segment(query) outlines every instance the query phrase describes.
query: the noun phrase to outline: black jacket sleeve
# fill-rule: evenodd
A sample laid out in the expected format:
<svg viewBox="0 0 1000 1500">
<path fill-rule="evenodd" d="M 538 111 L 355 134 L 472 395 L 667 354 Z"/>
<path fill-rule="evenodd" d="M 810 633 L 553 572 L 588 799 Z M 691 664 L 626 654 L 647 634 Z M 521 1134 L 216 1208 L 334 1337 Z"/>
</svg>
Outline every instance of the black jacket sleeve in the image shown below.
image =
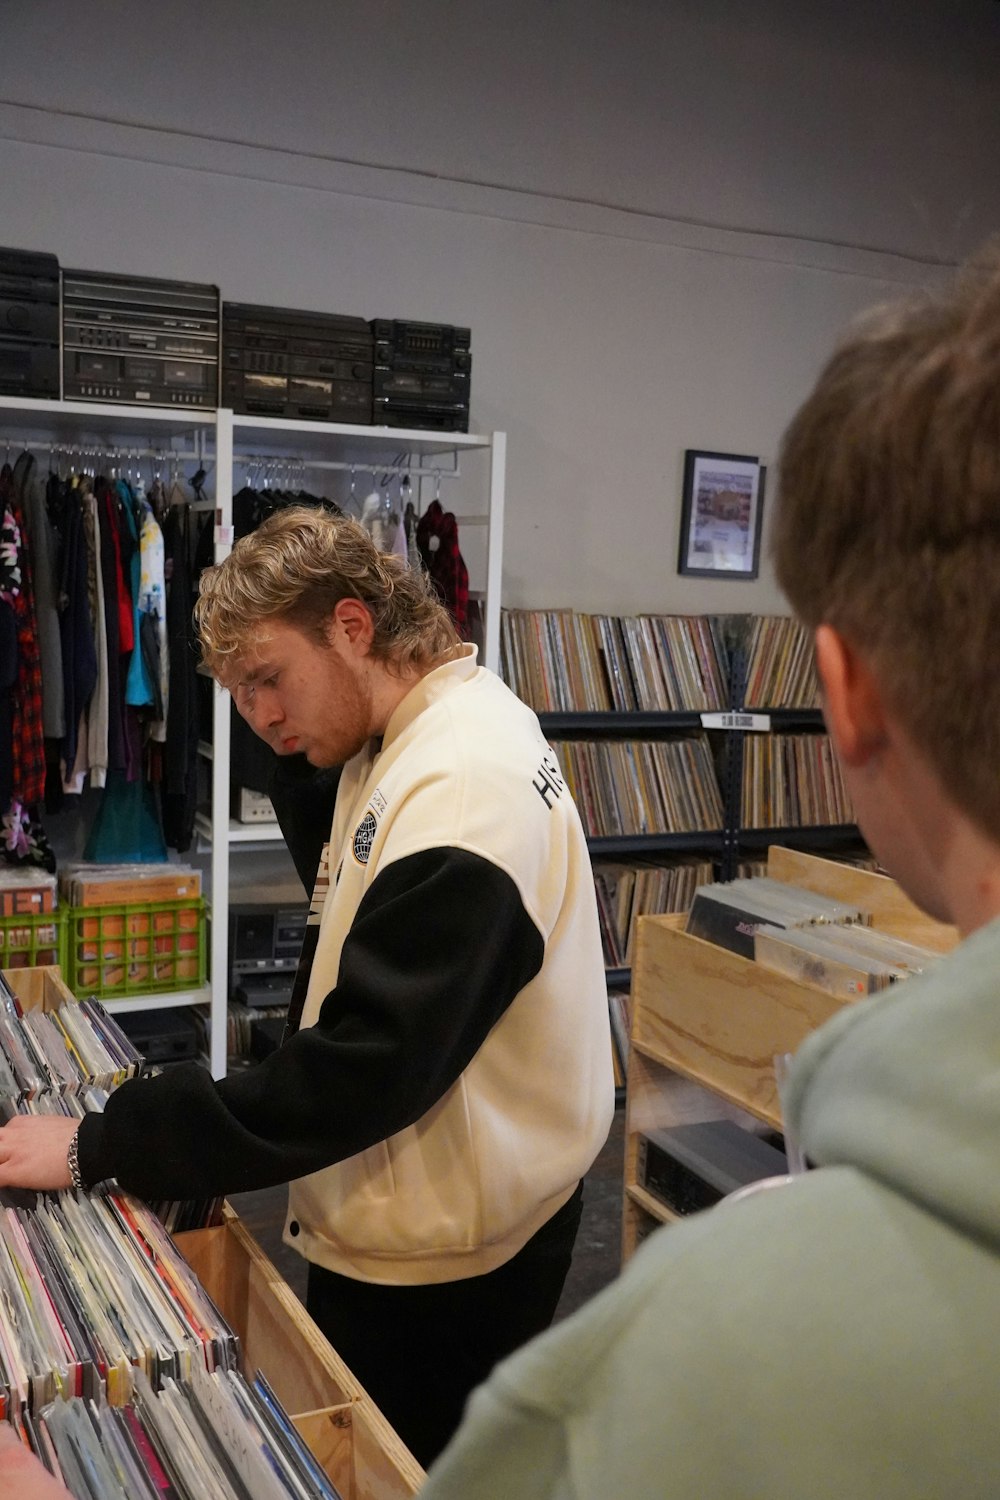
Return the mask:
<svg viewBox="0 0 1000 1500">
<path fill-rule="evenodd" d="M 268 1186 L 302 1176 L 368 1148 L 420 1119 L 453 1085 L 504 1011 L 540 969 L 545 945 L 509 874 L 469 851 L 445 847 L 420 852 L 386 866 L 365 894 L 343 948 L 337 987 L 326 996 L 316 1026 L 296 1033 L 256 1068 L 216 1082 L 196 1063 L 157 1076 L 125 1083 L 111 1095 L 104 1113 L 86 1116 L 80 1128 L 79 1162 L 85 1182 L 115 1176 L 123 1188 L 149 1198 L 202 1197 Z"/>
</svg>

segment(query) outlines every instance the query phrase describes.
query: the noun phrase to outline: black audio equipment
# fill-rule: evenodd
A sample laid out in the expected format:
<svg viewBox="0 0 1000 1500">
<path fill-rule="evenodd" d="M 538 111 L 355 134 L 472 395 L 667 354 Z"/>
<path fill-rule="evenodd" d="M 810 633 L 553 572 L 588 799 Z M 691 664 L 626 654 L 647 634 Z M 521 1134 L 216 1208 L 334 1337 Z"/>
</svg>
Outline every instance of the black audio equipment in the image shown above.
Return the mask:
<svg viewBox="0 0 1000 1500">
<path fill-rule="evenodd" d="M 242 974 L 233 992 L 232 998 L 249 1009 L 259 1010 L 290 1006 L 295 977 L 293 971 L 275 973 L 270 971 L 260 974 Z"/>
<path fill-rule="evenodd" d="M 468 431 L 471 372 L 471 334 L 468 328 L 403 320 L 375 319 L 371 325 L 374 341 L 373 412 L 377 424 L 449 431 Z"/>
<path fill-rule="evenodd" d="M 219 404 L 219 295 L 217 287 L 203 284 L 124 276 L 91 271 L 65 270 L 63 278 L 63 394 L 68 398 L 115 403 L 128 403 L 212 409 Z"/>
<path fill-rule="evenodd" d="M 222 403 L 239 413 L 368 425 L 372 422 L 373 337 L 366 321 L 356 317 L 227 302 L 223 304 Z"/>
<path fill-rule="evenodd" d="M 0 394 L 58 399 L 59 394 L 59 264 L 55 255 L 0 247 Z"/>
<path fill-rule="evenodd" d="M 194 1017 L 175 1009 L 160 1009 L 152 1011 L 127 1013 L 116 1017 L 125 1032 L 147 1063 L 159 1065 L 197 1059 L 201 1051 L 199 1031 Z"/>
<path fill-rule="evenodd" d="M 787 1156 L 758 1136 L 725 1118 L 649 1131 L 638 1138 L 637 1182 L 676 1214 L 685 1215 L 710 1207 L 728 1194 L 753 1181 L 787 1173 Z"/>
<path fill-rule="evenodd" d="M 304 905 L 233 903 L 229 909 L 229 948 L 230 990 L 232 997 L 251 1007 L 262 1007 L 288 1003 L 300 952 L 305 934 L 308 911 Z"/>
</svg>

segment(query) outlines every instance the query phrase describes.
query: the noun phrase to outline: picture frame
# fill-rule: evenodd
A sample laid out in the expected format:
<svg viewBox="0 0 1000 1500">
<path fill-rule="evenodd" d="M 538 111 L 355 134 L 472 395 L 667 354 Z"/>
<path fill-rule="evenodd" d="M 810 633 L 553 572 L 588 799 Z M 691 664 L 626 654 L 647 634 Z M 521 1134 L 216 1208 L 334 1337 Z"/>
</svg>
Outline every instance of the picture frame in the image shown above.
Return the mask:
<svg viewBox="0 0 1000 1500">
<path fill-rule="evenodd" d="M 766 470 L 754 456 L 687 449 L 685 453 L 678 573 L 687 576 L 742 580 L 758 578 Z"/>
</svg>

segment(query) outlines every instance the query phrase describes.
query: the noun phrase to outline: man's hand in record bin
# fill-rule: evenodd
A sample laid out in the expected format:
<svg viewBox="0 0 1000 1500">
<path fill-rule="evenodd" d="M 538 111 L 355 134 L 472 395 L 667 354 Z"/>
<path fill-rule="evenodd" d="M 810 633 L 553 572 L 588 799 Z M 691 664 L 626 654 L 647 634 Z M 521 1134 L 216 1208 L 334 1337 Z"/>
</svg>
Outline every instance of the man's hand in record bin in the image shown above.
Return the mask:
<svg viewBox="0 0 1000 1500">
<path fill-rule="evenodd" d="M 15 1116 L 0 1129 L 0 1187 L 16 1187 L 44 1191 L 67 1189 L 73 1185 L 67 1153 L 80 1123 L 76 1119 L 52 1116 Z"/>
<path fill-rule="evenodd" d="M 69 1491 L 45 1469 L 43 1465 L 20 1440 L 12 1428 L 6 1422 L 0 1422 L 0 1497 L 19 1500 L 72 1500 Z"/>
</svg>

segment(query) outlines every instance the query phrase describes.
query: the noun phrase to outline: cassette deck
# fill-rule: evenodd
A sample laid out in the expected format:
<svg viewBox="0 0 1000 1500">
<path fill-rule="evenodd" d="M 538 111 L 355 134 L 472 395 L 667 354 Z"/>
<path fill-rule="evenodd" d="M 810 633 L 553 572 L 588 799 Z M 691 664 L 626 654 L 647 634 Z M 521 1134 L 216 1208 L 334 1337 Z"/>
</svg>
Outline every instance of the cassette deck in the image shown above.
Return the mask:
<svg viewBox="0 0 1000 1500">
<path fill-rule="evenodd" d="M 85 400 L 214 409 L 219 399 L 219 293 L 216 286 L 67 269 L 63 279 L 63 387 L 65 396 Z"/>
</svg>

